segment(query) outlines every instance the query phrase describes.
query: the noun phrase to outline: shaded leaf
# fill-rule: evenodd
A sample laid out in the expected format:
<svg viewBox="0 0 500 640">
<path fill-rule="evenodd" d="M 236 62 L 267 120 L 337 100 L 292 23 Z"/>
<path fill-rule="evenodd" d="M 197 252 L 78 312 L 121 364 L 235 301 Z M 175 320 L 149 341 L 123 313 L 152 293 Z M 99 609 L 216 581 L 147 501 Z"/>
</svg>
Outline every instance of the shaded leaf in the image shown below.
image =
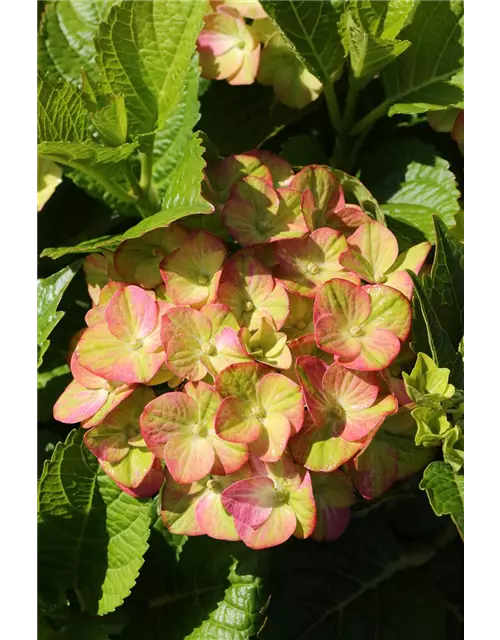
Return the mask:
<svg viewBox="0 0 500 640">
<path fill-rule="evenodd" d="M 64 315 L 64 311 L 57 311 L 57 308 L 66 289 L 80 267 L 81 262 L 77 261 L 45 279 L 39 279 L 37 282 L 37 334 L 38 356 L 38 367 L 42 362 L 43 356 L 51 342 L 47 338 Z"/>
<path fill-rule="evenodd" d="M 129 594 L 134 585 L 146 551 L 150 522 L 150 501 L 134 499 L 123 492 L 100 469 L 96 458 L 83 446 L 81 430 L 73 430 L 64 443 L 58 443 L 50 461 L 46 461 L 39 485 L 38 501 L 40 518 L 38 543 L 39 555 L 39 569 L 61 593 L 71 588 L 76 590 L 83 611 L 102 616 L 118 607 Z"/>
<path fill-rule="evenodd" d="M 430 464 L 426 469 L 420 484 L 420 488 L 426 490 L 431 505 L 438 516 L 445 515 L 450 515 L 457 527 L 462 537 L 464 536 L 464 475 L 454 473 L 450 465 L 439 461 Z"/>
</svg>

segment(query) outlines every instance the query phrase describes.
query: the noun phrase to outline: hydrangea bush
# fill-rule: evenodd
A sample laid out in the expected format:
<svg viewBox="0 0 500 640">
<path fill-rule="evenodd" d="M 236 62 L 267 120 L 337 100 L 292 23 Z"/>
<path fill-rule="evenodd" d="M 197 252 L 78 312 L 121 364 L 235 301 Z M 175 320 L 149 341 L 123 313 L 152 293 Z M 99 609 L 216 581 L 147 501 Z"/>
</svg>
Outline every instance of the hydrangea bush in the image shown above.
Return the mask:
<svg viewBox="0 0 500 640">
<path fill-rule="evenodd" d="M 40 258 L 38 288 L 38 623 L 40 640 L 130 640 L 142 635 L 180 640 L 321 640 L 410 639 L 456 640 L 461 637 L 461 587 L 464 467 L 463 168 L 463 3 L 452 0 L 329 1 L 221 0 L 56 0 L 39 4 L 38 65 L 38 215 Z"/>
</svg>

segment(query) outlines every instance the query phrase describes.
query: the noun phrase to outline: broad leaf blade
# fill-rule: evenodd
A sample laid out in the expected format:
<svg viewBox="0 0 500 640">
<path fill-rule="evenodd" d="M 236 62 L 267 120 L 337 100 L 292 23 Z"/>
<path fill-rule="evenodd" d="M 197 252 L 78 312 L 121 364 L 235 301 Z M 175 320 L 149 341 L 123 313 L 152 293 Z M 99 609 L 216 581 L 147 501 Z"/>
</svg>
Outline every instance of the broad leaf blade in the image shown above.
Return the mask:
<svg viewBox="0 0 500 640">
<path fill-rule="evenodd" d="M 150 501 L 134 499 L 123 492 L 100 470 L 97 460 L 83 445 L 81 431 L 74 430 L 69 435 L 65 443 L 58 443 L 50 460 L 46 461 L 39 485 L 39 555 L 40 569 L 61 592 L 71 588 L 76 590 L 83 610 L 93 614 L 103 615 L 112 611 L 122 603 L 135 583 L 146 550 L 150 523 Z"/>
<path fill-rule="evenodd" d="M 258 630 L 259 622 L 259 612 L 262 605 L 263 587 L 262 577 L 244 569 L 251 569 L 234 559 L 228 578 L 230 585 L 225 591 L 224 598 L 218 605 L 216 609 L 210 613 L 209 618 L 205 621 L 186 638 L 186 640 L 217 640 L 223 637 L 229 637 L 233 640 L 250 640 Z"/>
<path fill-rule="evenodd" d="M 39 279 L 37 283 L 37 334 L 38 356 L 38 367 L 42 362 L 42 358 L 50 343 L 48 339 L 49 335 L 64 315 L 64 311 L 57 311 L 57 308 L 65 291 L 81 265 L 81 261 L 77 261 L 45 279 Z"/>
<path fill-rule="evenodd" d="M 40 71 L 56 74 L 68 81 L 81 84 L 81 72 L 82 68 L 98 82 L 99 78 L 95 63 L 95 50 L 92 42 L 100 21 L 105 19 L 113 2 L 109 0 L 92 1 L 86 0 L 60 0 L 55 2 L 47 3 L 40 26 L 38 64 Z"/>
<path fill-rule="evenodd" d="M 103 75 L 103 87 L 110 93 L 124 96 L 129 120 L 129 130 L 131 134 L 149 133 L 162 126 L 166 118 L 178 103 L 181 97 L 185 78 L 195 46 L 196 39 L 202 27 L 202 19 L 207 7 L 205 2 L 190 0 L 179 2 L 169 0 L 160 2 L 123 1 L 112 7 L 106 22 L 100 24 L 95 41 L 97 52 L 97 61 Z"/>
<path fill-rule="evenodd" d="M 400 33 L 400 37 L 411 42 L 412 46 L 399 57 L 395 63 L 387 67 L 381 74 L 388 102 L 391 106 L 389 115 L 397 113 L 418 113 L 450 106 L 460 106 L 463 102 L 463 89 L 454 78 L 463 70 L 463 2 L 437 1 L 432 2 L 419 0 L 411 24 Z"/>
<path fill-rule="evenodd" d="M 437 515 L 450 515 L 452 519 L 455 523 L 462 537 L 464 536 L 464 478 L 463 474 L 455 474 L 450 465 L 440 461 L 431 463 L 426 469 L 419 487 L 426 490 L 431 505 Z"/>
<path fill-rule="evenodd" d="M 323 82 L 330 82 L 334 74 L 340 71 L 343 64 L 345 55 L 339 32 L 338 24 L 344 5 L 344 1 L 332 0 L 327 2 L 287 0 L 275 0 L 263 3 L 266 10 L 297 54 L 304 62 L 311 72 Z"/>
</svg>

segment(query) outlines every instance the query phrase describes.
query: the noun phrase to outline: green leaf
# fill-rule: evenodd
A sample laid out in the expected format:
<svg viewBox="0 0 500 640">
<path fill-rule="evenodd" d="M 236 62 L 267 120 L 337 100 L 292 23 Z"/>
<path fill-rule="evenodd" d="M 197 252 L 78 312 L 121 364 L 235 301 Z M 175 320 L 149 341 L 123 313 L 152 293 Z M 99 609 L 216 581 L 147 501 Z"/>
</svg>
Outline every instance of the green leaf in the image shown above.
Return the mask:
<svg viewBox="0 0 500 640">
<path fill-rule="evenodd" d="M 377 516 L 373 514 L 351 521 L 346 533 L 337 541 L 319 544 L 308 540 L 292 540 L 275 549 L 272 594 L 266 623 L 261 634 L 262 640 L 358 640 L 377 638 L 385 640 L 423 640 L 440 640 L 444 639 L 445 611 L 439 594 L 425 579 L 425 574 L 415 567 L 425 564 L 433 557 L 435 550 L 426 548 L 413 552 L 407 551 Z"/>
<path fill-rule="evenodd" d="M 38 543 L 40 572 L 62 592 L 71 588 L 75 589 L 83 611 L 102 616 L 116 609 L 129 594 L 134 585 L 148 545 L 151 504 L 149 500 L 137 500 L 124 493 L 100 469 L 97 460 L 82 443 L 82 430 L 72 430 L 64 444 L 59 442 L 50 461 L 46 461 L 39 485 L 38 501 L 40 518 Z"/>
<path fill-rule="evenodd" d="M 412 46 L 383 71 L 381 75 L 387 98 L 386 103 L 390 106 L 389 115 L 400 113 L 421 113 L 429 110 L 463 105 L 463 89 L 456 77 L 463 69 L 463 2 L 443 0 L 431 2 L 420 0 L 416 6 L 411 23 L 401 32 L 400 37 L 411 42 Z"/>
<path fill-rule="evenodd" d="M 39 143 L 59 141 L 74 142 L 82 142 L 88 138 L 88 126 L 89 114 L 86 108 L 81 92 L 72 84 L 63 80 L 43 79 L 39 76 L 37 98 L 38 102 L 37 135 Z"/>
<path fill-rule="evenodd" d="M 453 346 L 448 335 L 442 325 L 439 317 L 433 307 L 428 295 L 419 278 L 412 272 L 408 271 L 414 284 L 413 307 L 412 340 L 411 346 L 416 353 L 421 352 L 426 353 L 440 368 L 446 368 L 450 370 L 450 382 L 459 389 L 463 388 L 463 362 L 460 355 Z"/>
<path fill-rule="evenodd" d="M 427 447 L 435 447 L 440 446 L 452 427 L 451 423 L 447 419 L 445 411 L 438 409 L 434 409 L 426 407 L 418 407 L 412 411 L 412 415 L 417 424 L 417 432 L 415 438 L 415 444 Z"/>
<path fill-rule="evenodd" d="M 110 96 L 108 104 L 100 109 L 91 114 L 91 120 L 105 143 L 110 146 L 114 147 L 118 147 L 126 142 L 127 136 L 127 115 L 123 96 Z"/>
<path fill-rule="evenodd" d="M 153 638 L 162 637 L 168 627 L 168 640 L 216 640 L 244 640 L 252 638 L 264 620 L 259 613 L 266 600 L 265 580 L 269 558 L 266 552 L 256 553 L 251 551 L 240 542 L 236 543 L 216 540 L 205 536 L 191 537 L 183 543 L 181 554 L 177 554 L 176 545 L 159 520 L 152 529 L 150 542 L 151 546 L 146 555 L 146 561 L 132 596 L 136 613 L 121 637 L 125 640 L 133 640 L 139 632 Z"/>
<path fill-rule="evenodd" d="M 406 389 L 409 396 L 415 403 L 433 408 L 439 407 L 439 403 L 452 397 L 455 392 L 454 387 L 448 383 L 450 373 L 449 369 L 443 368 L 439 368 L 436 364 L 429 356 L 424 353 L 418 353 L 416 362 L 410 375 L 404 372 L 402 374 Z"/>
<path fill-rule="evenodd" d="M 53 259 L 57 259 L 66 255 L 74 253 L 82 253 L 84 254 L 97 252 L 102 249 L 106 249 L 112 251 L 121 243 L 120 236 L 105 235 L 91 240 L 84 241 L 74 246 L 55 248 L 47 248 L 42 251 L 40 257 L 48 257 Z"/>
<path fill-rule="evenodd" d="M 379 38 L 364 29 L 361 23 L 355 19 L 352 11 L 347 11 L 343 16 L 342 22 L 344 33 L 344 46 L 350 58 L 352 73 L 356 80 L 371 78 L 399 56 L 412 44 L 407 40 L 394 40 Z"/>
<path fill-rule="evenodd" d="M 418 142 L 412 142 L 405 145 L 394 145 L 394 151 L 398 159 L 398 166 L 394 159 L 389 163 L 382 161 L 382 165 L 387 169 L 384 173 L 381 165 L 376 171 L 372 171 L 373 176 L 380 175 L 383 183 L 378 185 L 378 191 L 387 197 L 382 208 L 388 219 L 389 227 L 392 219 L 410 226 L 432 243 L 436 242 L 433 219 L 434 214 L 439 216 L 449 228 L 455 224 L 455 216 L 460 208 L 458 200 L 460 196 L 455 177 L 451 171 L 449 163 L 444 159 L 437 156 L 433 148 Z M 374 183 L 374 176 L 370 182 Z"/>
<path fill-rule="evenodd" d="M 332 170 L 340 181 L 346 198 L 346 202 L 350 203 L 357 204 L 369 215 L 385 226 L 385 219 L 383 211 L 377 201 L 370 192 L 359 179 L 340 170 Z"/>
<path fill-rule="evenodd" d="M 38 155 L 42 156 L 69 166 L 87 168 L 91 168 L 96 165 L 105 164 L 116 164 L 128 158 L 134 151 L 138 145 L 137 143 L 128 143 L 113 147 L 109 147 L 99 144 L 92 140 L 86 140 L 82 142 L 68 142 L 64 141 L 44 142 L 38 144 L 37 149 Z"/>
<path fill-rule="evenodd" d="M 291 47 L 312 73 L 323 82 L 331 82 L 332 77 L 340 71 L 344 61 L 345 55 L 338 27 L 339 20 L 345 4 L 343 1 L 333 0 L 326 2 L 317 2 L 290 0 L 273 0 L 263 3 L 264 8 L 276 24 Z"/>
<path fill-rule="evenodd" d="M 173 171 L 169 175 L 161 206 L 163 210 L 167 211 L 172 208 L 189 207 L 195 208 L 198 213 L 211 213 L 212 207 L 201 195 L 201 184 L 203 177 L 203 170 L 206 164 L 203 158 L 204 149 L 201 145 L 201 141 L 198 134 L 193 134 L 186 146 L 184 150 L 184 155 Z"/>
<path fill-rule="evenodd" d="M 259 618 L 259 611 L 262 604 L 262 593 L 263 589 L 262 578 L 250 572 L 235 559 L 229 571 L 228 579 L 230 586 L 226 589 L 223 600 L 219 603 L 216 609 L 210 613 L 209 618 L 205 621 L 186 638 L 186 640 L 219 640 L 224 637 L 233 640 L 250 640 L 258 630 Z"/>
<path fill-rule="evenodd" d="M 95 41 L 97 52 L 97 62 L 102 74 L 104 91 L 116 95 L 123 95 L 127 109 L 130 134 L 135 135 L 148 133 L 160 128 L 181 99 L 185 79 L 198 35 L 203 25 L 202 19 L 207 10 L 206 2 L 191 0 L 180 2 L 167 0 L 160 2 L 123 1 L 112 7 L 106 21 L 100 24 Z"/>
<path fill-rule="evenodd" d="M 172 175 L 186 156 L 186 149 L 193 139 L 192 132 L 200 117 L 200 107 L 198 97 L 199 71 L 198 56 L 194 55 L 184 82 L 183 91 L 176 107 L 171 113 L 161 129 L 155 135 L 153 151 L 153 166 L 152 179 L 158 191 L 162 193 L 171 180 Z"/>
<path fill-rule="evenodd" d="M 433 462 L 426 469 L 419 485 L 421 489 L 425 489 L 430 503 L 437 516 L 446 515 L 450 515 L 457 527 L 463 539 L 464 533 L 464 478 L 463 474 L 456 474 L 449 465 L 444 462 Z"/>
<path fill-rule="evenodd" d="M 41 365 L 44 355 L 50 343 L 48 339 L 49 335 L 64 315 L 64 311 L 57 311 L 57 308 L 66 289 L 81 265 L 81 261 L 77 261 L 59 271 L 47 278 L 37 280 L 37 335 L 38 357 L 38 367 Z"/>
<path fill-rule="evenodd" d="M 394 39 L 399 33 L 406 23 L 410 21 L 412 12 L 416 3 L 412 0 L 390 0 L 383 2 L 376 0 L 355 0 L 348 3 L 349 10 L 354 13 L 362 25 L 365 31 L 379 38 L 388 39 Z"/>
<path fill-rule="evenodd" d="M 458 348 L 464 332 L 464 249 L 462 244 L 456 240 L 439 217 L 434 216 L 434 222 L 436 238 L 436 250 L 430 277 L 423 277 L 423 284 L 427 291 L 431 303 L 453 345 Z"/>
<path fill-rule="evenodd" d="M 99 22 L 105 19 L 113 2 L 108 0 L 59 0 L 59 1 L 47 3 L 40 26 L 39 43 L 38 66 L 42 73 L 49 72 L 56 74 L 68 81 L 81 85 L 81 70 L 84 69 L 95 81 L 99 80 L 99 74 L 95 64 L 95 49 L 93 45 L 93 38 L 96 33 Z"/>
</svg>

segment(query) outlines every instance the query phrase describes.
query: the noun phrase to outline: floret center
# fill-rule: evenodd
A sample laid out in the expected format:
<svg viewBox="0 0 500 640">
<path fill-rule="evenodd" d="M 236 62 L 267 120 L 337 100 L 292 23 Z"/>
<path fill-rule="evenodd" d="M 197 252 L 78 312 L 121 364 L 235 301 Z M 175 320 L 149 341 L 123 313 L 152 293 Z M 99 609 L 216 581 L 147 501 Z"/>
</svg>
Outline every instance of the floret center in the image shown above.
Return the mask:
<svg viewBox="0 0 500 640">
<path fill-rule="evenodd" d="M 362 334 L 362 330 L 358 325 L 354 325 L 350 327 L 349 332 L 352 337 L 358 337 Z"/>
<path fill-rule="evenodd" d="M 317 264 L 310 262 L 309 262 L 307 266 L 307 272 L 313 275 L 316 275 L 319 271 L 319 267 Z"/>
<path fill-rule="evenodd" d="M 209 342 L 207 342 L 202 345 L 202 351 L 209 356 L 214 356 L 217 352 L 215 345 Z"/>
<path fill-rule="evenodd" d="M 208 284 L 208 280 L 207 276 L 202 275 L 198 277 L 198 284 L 204 286 Z"/>
<path fill-rule="evenodd" d="M 245 311 L 250 312 L 254 310 L 254 304 L 250 301 L 248 301 L 244 303 L 244 307 Z"/>
<path fill-rule="evenodd" d="M 254 418 L 259 419 L 257 420 L 263 419 L 266 415 L 266 413 L 261 407 L 257 406 L 253 407 L 251 412 Z"/>
</svg>

